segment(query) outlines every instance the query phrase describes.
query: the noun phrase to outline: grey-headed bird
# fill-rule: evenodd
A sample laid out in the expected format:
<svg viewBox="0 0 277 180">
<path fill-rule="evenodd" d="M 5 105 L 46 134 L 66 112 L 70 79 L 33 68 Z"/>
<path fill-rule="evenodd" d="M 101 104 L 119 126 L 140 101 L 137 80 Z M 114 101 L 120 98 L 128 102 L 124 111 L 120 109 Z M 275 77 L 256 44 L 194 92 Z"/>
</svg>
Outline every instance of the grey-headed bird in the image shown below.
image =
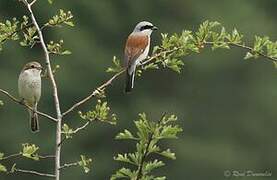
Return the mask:
<svg viewBox="0 0 277 180">
<path fill-rule="evenodd" d="M 125 65 L 126 69 L 126 83 L 125 92 L 128 93 L 134 88 L 134 82 L 136 66 L 142 61 L 147 58 L 149 52 L 150 44 L 150 37 L 153 31 L 159 29 L 156 27 L 151 23 L 146 21 L 141 21 L 143 22 L 138 23 L 131 34 L 129 36 L 126 42 L 124 54 Z"/>
<path fill-rule="evenodd" d="M 41 93 L 41 75 L 42 67 L 40 63 L 36 62 L 28 62 L 23 68 L 19 76 L 18 83 L 18 88 L 20 97 L 21 97 L 26 104 L 33 108 L 33 111 L 29 109 L 30 119 L 30 123 L 31 131 L 33 132 L 37 132 L 39 131 L 39 127 L 38 116 L 36 112 L 37 110 L 37 106 L 40 99 Z"/>
</svg>

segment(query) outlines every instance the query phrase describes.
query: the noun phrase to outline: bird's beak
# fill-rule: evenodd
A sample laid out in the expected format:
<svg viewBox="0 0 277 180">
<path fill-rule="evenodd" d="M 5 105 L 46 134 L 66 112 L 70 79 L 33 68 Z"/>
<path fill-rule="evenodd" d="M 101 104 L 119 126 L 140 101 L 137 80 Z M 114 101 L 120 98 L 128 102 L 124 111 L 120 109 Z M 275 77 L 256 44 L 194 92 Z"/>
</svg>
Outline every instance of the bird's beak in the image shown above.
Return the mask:
<svg viewBox="0 0 277 180">
<path fill-rule="evenodd" d="M 153 25 L 152 30 L 158 30 L 158 29 L 155 25 L 154 27 Z"/>
</svg>

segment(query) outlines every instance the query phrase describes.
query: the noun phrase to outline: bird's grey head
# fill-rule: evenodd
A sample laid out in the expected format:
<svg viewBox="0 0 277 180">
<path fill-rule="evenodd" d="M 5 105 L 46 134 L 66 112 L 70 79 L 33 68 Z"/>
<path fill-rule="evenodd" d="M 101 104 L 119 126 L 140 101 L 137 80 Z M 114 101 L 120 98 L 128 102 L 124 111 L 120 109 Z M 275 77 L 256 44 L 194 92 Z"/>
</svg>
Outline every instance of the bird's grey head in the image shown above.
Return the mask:
<svg viewBox="0 0 277 180">
<path fill-rule="evenodd" d="M 141 21 L 143 22 L 138 23 L 133 31 L 133 32 L 137 33 L 135 32 L 141 32 L 148 35 L 152 35 L 151 34 L 153 31 L 159 29 L 151 23 L 146 21 Z"/>
<path fill-rule="evenodd" d="M 41 72 L 43 68 L 42 67 L 40 63 L 33 61 L 34 62 L 30 62 L 26 64 L 23 68 L 23 71 L 31 69 L 33 70 L 37 70 L 37 71 Z"/>
</svg>

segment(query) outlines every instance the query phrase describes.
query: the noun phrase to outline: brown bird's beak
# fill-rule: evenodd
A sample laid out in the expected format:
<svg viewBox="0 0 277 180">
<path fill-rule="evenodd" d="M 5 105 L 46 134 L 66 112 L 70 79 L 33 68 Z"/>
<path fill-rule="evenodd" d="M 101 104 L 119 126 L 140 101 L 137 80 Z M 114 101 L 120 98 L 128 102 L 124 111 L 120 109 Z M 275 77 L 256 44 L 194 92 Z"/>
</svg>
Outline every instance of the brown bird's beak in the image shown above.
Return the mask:
<svg viewBox="0 0 277 180">
<path fill-rule="evenodd" d="M 155 25 L 154 27 L 153 25 L 152 30 L 158 30 L 158 29 Z"/>
</svg>

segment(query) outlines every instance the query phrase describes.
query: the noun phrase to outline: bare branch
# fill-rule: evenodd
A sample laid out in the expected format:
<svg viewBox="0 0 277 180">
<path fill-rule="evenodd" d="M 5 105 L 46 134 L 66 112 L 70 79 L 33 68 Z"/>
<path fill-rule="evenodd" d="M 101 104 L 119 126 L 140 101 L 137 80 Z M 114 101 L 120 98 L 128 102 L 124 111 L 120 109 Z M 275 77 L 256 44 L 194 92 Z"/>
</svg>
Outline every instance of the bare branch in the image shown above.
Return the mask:
<svg viewBox="0 0 277 180">
<path fill-rule="evenodd" d="M 6 156 L 1 159 L 0 160 L 1 161 L 2 161 L 13 158 L 19 157 L 23 154 L 19 153 L 15 153 L 17 154 L 11 154 L 13 155 Z"/>
<path fill-rule="evenodd" d="M 15 168 L 15 170 L 13 171 L 18 172 L 26 174 L 30 174 L 39 176 L 48 177 L 54 178 L 57 177 L 53 174 L 51 174 L 43 173 L 31 170 L 26 170 Z"/>
<path fill-rule="evenodd" d="M 0 89 L 0 92 L 4 94 L 18 104 L 22 105 L 27 109 L 33 111 L 42 116 L 45 117 L 54 122 L 57 122 L 57 119 L 45 113 L 39 112 L 41 111 L 36 111 L 32 108 L 23 102 L 19 100 L 10 94 L 6 91 L 2 89 Z"/>
<path fill-rule="evenodd" d="M 98 92 L 104 91 L 106 87 L 110 85 L 113 81 L 114 80 L 118 78 L 119 76 L 125 72 L 125 70 L 123 70 L 118 73 L 114 75 L 107 81 L 97 88 L 89 95 L 80 101 L 76 103 L 70 108 L 61 115 L 65 116 L 69 113 L 73 111 L 78 107 L 85 103 L 89 100 L 94 97 L 98 94 L 100 93 Z"/>
<path fill-rule="evenodd" d="M 73 131 L 73 134 L 75 134 L 84 129 L 93 121 L 87 121 L 84 125 L 78 128 Z"/>
<path fill-rule="evenodd" d="M 61 166 L 60 169 L 63 169 L 74 166 L 78 166 L 79 165 L 78 162 L 73 162 L 75 163 L 67 163 Z"/>
<path fill-rule="evenodd" d="M 38 0 L 34 0 L 30 3 L 30 7 L 31 6 Z"/>
<path fill-rule="evenodd" d="M 72 135 L 77 133 L 82 130 L 84 130 L 87 126 L 91 124 L 92 121 L 87 121 L 85 124 L 80 127 L 76 128 L 72 133 Z M 63 138 L 62 139 L 60 143 L 59 146 L 61 146 L 67 138 L 65 137 Z"/>
<path fill-rule="evenodd" d="M 22 153 L 15 153 L 17 154 L 12 154 L 4 157 L 0 159 L 0 161 L 4 161 L 12 158 L 17 158 L 22 156 Z M 41 156 L 43 155 L 39 155 L 37 156 L 41 159 L 48 159 L 55 158 L 55 155 L 47 155 Z"/>
<path fill-rule="evenodd" d="M 78 107 L 85 103 L 92 98 L 96 96 L 100 92 L 105 90 L 106 88 L 107 87 L 112 84 L 112 82 L 116 79 L 126 71 L 124 68 L 123 70 L 119 72 L 114 75 L 108 80 L 106 81 L 92 92 L 92 93 L 83 99 L 76 103 L 62 114 L 64 116 L 65 116 L 69 113 L 73 111 Z M 168 50 L 164 51 L 154 55 L 146 60 L 140 65 L 138 66 L 142 66 L 151 62 L 155 60 L 159 57 L 165 54 L 167 54 L 178 50 L 181 48 L 174 48 L 176 49 Z"/>
<path fill-rule="evenodd" d="M 60 166 L 61 146 L 59 146 L 59 145 L 61 141 L 61 131 L 62 117 L 59 100 L 57 87 L 52 70 L 49 54 L 42 32 L 38 24 L 31 7 L 32 4 L 30 4 L 26 1 L 28 0 L 23 0 L 24 4 L 26 5 L 31 16 L 32 21 L 38 33 L 39 38 L 42 48 L 44 52 L 45 58 L 48 74 L 49 77 L 52 85 L 53 90 L 53 94 L 54 100 L 57 116 L 56 138 L 56 144 L 55 163 L 55 174 L 56 180 L 59 180 L 60 178 L 60 170 L 59 172 Z"/>
<path fill-rule="evenodd" d="M 45 155 L 43 156 L 39 155 L 38 157 L 41 159 L 48 159 L 55 158 L 55 155 Z"/>
</svg>

